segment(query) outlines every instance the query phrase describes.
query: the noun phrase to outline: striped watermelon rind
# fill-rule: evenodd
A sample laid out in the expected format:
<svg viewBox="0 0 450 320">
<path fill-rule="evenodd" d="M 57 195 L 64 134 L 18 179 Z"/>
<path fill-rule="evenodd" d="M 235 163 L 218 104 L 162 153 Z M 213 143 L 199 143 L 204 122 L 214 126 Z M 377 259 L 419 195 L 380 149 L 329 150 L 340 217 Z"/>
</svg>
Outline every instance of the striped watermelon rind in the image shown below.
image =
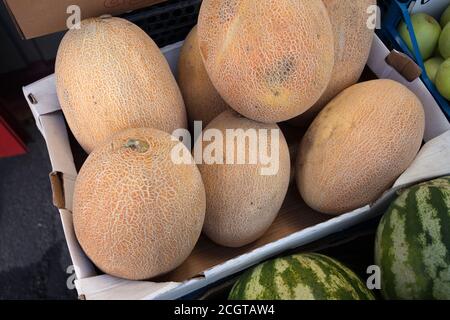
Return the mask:
<svg viewBox="0 0 450 320">
<path fill-rule="evenodd" d="M 387 299 L 450 299 L 450 177 L 445 177 L 417 185 L 402 192 L 399 196 L 391 205 L 381 221 L 377 231 L 375 246 L 375 261 L 381 270 L 381 281 L 383 297 Z"/>
<path fill-rule="evenodd" d="M 234 285 L 229 296 L 229 300 L 373 300 L 374 296 L 355 273 L 339 262 L 331 258 L 318 254 L 299 254 L 268 261 L 244 273 Z"/>
</svg>

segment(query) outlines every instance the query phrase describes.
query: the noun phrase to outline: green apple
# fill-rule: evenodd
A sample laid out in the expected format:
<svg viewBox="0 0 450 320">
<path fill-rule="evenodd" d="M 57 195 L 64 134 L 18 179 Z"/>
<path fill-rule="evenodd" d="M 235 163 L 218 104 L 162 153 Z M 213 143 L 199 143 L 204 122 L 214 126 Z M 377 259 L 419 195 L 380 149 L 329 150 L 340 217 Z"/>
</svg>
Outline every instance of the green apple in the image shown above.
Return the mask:
<svg viewBox="0 0 450 320">
<path fill-rule="evenodd" d="M 426 61 L 424 65 L 425 65 L 426 72 L 430 80 L 434 83 L 435 83 L 435 80 L 437 72 L 440 66 L 444 61 L 444 59 L 440 57 L 433 57 Z"/>
<path fill-rule="evenodd" d="M 442 15 L 440 21 L 441 27 L 444 28 L 450 21 L 450 7 L 449 5 Z"/>
<path fill-rule="evenodd" d="M 439 42 L 439 49 L 441 56 L 445 58 L 445 59 L 450 58 L 450 24 L 447 24 L 445 28 L 443 30 L 440 37 Z"/>
<path fill-rule="evenodd" d="M 448 100 L 450 100 L 450 59 L 447 59 L 446 61 L 441 64 L 437 73 L 436 78 L 436 85 L 438 89 L 438 90 L 441 94 L 443 96 Z"/>
<path fill-rule="evenodd" d="M 441 32 L 441 28 L 438 22 L 434 18 L 427 14 L 423 13 L 419 13 L 411 16 L 411 19 L 421 55 L 423 60 L 426 60 L 432 56 L 438 43 L 440 34 Z M 398 31 L 400 35 L 407 45 L 411 52 L 413 52 L 413 47 L 411 39 L 405 22 L 402 22 L 399 27 Z"/>
<path fill-rule="evenodd" d="M 439 45 L 437 45 L 435 50 L 433 54 L 434 57 L 438 57 L 443 58 L 440 53 L 439 49 Z"/>
</svg>

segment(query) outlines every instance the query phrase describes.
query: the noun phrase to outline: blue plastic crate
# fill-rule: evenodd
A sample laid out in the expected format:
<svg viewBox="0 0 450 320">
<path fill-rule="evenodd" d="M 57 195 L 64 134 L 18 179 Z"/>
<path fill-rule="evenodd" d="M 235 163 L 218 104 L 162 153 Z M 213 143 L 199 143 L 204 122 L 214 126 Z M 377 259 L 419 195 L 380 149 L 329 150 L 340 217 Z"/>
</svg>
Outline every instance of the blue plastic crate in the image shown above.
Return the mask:
<svg viewBox="0 0 450 320">
<path fill-rule="evenodd" d="M 416 38 L 414 33 L 410 16 L 409 9 L 414 0 L 379 0 L 379 4 L 381 9 L 381 22 L 382 28 L 378 30 L 378 34 L 385 44 L 410 56 L 421 68 L 423 70 L 421 78 L 424 83 L 435 99 L 449 120 L 450 120 L 450 104 L 438 91 L 436 87 L 428 77 L 425 71 L 424 62 L 421 56 Z M 397 28 L 402 21 L 405 21 L 412 40 L 413 48 L 413 52 L 411 52 L 406 44 L 399 35 Z"/>
</svg>

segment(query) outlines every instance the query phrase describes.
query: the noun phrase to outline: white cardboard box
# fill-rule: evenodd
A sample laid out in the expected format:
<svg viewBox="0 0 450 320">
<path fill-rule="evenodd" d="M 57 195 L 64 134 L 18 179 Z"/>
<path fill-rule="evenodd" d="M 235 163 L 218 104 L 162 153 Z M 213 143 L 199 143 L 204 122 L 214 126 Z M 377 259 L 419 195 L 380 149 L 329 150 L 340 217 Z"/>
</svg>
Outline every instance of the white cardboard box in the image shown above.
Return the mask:
<svg viewBox="0 0 450 320">
<path fill-rule="evenodd" d="M 182 282 L 167 282 L 159 283 L 147 281 L 130 281 L 103 274 L 99 275 L 81 248 L 75 236 L 71 215 L 73 187 L 77 175 L 63 115 L 57 99 L 54 74 L 23 88 L 24 93 L 35 118 L 38 127 L 46 141 L 53 169 L 51 178 L 60 192 L 54 192 L 54 202 L 61 204 L 59 210 L 70 254 L 74 265 L 77 278 L 75 282 L 77 290 L 80 296 L 87 299 L 177 299 L 232 275 L 273 256 L 283 252 L 312 242 L 360 223 L 383 213 L 382 209 L 392 200 L 398 190 L 419 182 L 450 174 L 450 124 L 420 79 L 409 82 L 384 60 L 390 53 L 378 37 L 375 37 L 368 65 L 379 78 L 390 78 L 406 85 L 417 94 L 425 106 L 426 120 L 425 144 L 414 162 L 406 172 L 397 180 L 392 189 L 387 192 L 375 203 L 315 225 L 308 227 L 228 260 L 201 272 L 198 276 Z M 175 68 L 181 43 L 177 43 L 162 49 L 173 71 Z"/>
<path fill-rule="evenodd" d="M 441 15 L 444 11 L 450 4 L 450 0 L 425 0 L 420 1 L 416 1 L 412 2 L 410 7 L 409 8 L 410 13 L 412 14 L 420 12 L 422 13 L 426 13 L 434 17 L 439 21 Z"/>
</svg>

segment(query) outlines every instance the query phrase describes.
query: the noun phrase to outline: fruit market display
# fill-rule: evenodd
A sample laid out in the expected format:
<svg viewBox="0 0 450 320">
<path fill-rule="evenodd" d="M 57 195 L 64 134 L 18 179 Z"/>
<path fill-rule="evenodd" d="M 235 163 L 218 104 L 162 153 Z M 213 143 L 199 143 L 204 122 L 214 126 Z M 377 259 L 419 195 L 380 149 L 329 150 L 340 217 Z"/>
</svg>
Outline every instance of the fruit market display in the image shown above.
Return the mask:
<svg viewBox="0 0 450 320">
<path fill-rule="evenodd" d="M 450 59 L 450 5 L 442 14 L 439 22 L 431 16 L 425 13 L 418 13 L 411 15 L 411 20 L 421 57 L 424 62 L 426 72 L 428 77 L 435 85 L 441 95 L 446 99 L 450 101 L 450 70 L 449 72 Z M 399 34 L 408 47 L 411 52 L 414 52 L 411 37 L 405 22 L 401 22 L 398 28 Z M 437 76 L 439 73 L 439 79 Z"/>
<path fill-rule="evenodd" d="M 374 300 L 374 296 L 359 277 L 355 273 L 339 262 L 329 257 L 318 254 L 298 254 L 265 262 L 246 272 L 240 277 L 233 287 L 229 296 L 229 300 L 351 300 Z"/>
<path fill-rule="evenodd" d="M 76 235 L 83 251 L 102 272 L 128 280 L 151 280 L 175 270 L 191 255 L 202 233 L 219 246 L 234 248 L 246 246 L 260 239 L 273 225 L 287 194 L 293 168 L 298 192 L 292 193 L 318 214 L 339 215 L 374 203 L 413 162 L 423 142 L 425 119 L 423 104 L 414 93 L 398 82 L 382 79 L 357 83 L 367 61 L 374 33 L 367 25 L 368 7 L 375 4 L 375 0 L 311 0 L 305 1 L 203 0 L 198 21 L 181 48 L 176 79 L 160 50 L 143 30 L 124 19 L 107 17 L 84 20 L 81 28 L 68 31 L 59 47 L 55 70 L 58 99 L 71 131 L 89 155 L 77 177 L 73 199 L 73 222 Z M 377 245 L 377 256 L 387 275 L 383 292 L 386 298 L 402 297 L 410 291 L 399 286 L 414 284 L 413 298 L 424 292 L 435 299 L 449 293 L 442 288 L 430 289 L 430 285 L 448 265 L 448 256 L 429 257 L 428 248 L 436 248 L 438 254 L 450 250 L 447 238 L 429 238 L 426 233 L 448 225 L 449 196 L 445 179 L 413 188 L 395 202 L 381 224 Z M 229 299 L 374 299 L 374 295 L 352 271 L 337 261 L 319 254 L 300 254 L 268 261 L 245 273 L 232 289 Z M 430 58 L 439 46 L 444 56 L 426 62 L 427 70 L 444 96 L 450 98 L 450 60 L 444 60 L 448 38 L 437 21 L 420 14 L 413 18 L 424 59 Z M 279 124 L 285 121 L 308 128 L 305 134 L 297 127 L 291 127 L 297 148 L 289 148 Z M 202 121 L 203 134 L 185 140 L 194 121 Z M 409 261 L 403 259 L 404 244 L 416 252 Z M 223 161 L 242 157 L 256 161 L 241 163 Z M 251 144 L 253 134 L 266 144 Z M 410 267 L 403 280 L 395 276 Z M 275 170 L 264 175 L 269 165 L 274 165 Z M 426 235 L 411 240 L 422 229 Z M 403 226 L 406 214 L 413 217 Z"/>
</svg>

